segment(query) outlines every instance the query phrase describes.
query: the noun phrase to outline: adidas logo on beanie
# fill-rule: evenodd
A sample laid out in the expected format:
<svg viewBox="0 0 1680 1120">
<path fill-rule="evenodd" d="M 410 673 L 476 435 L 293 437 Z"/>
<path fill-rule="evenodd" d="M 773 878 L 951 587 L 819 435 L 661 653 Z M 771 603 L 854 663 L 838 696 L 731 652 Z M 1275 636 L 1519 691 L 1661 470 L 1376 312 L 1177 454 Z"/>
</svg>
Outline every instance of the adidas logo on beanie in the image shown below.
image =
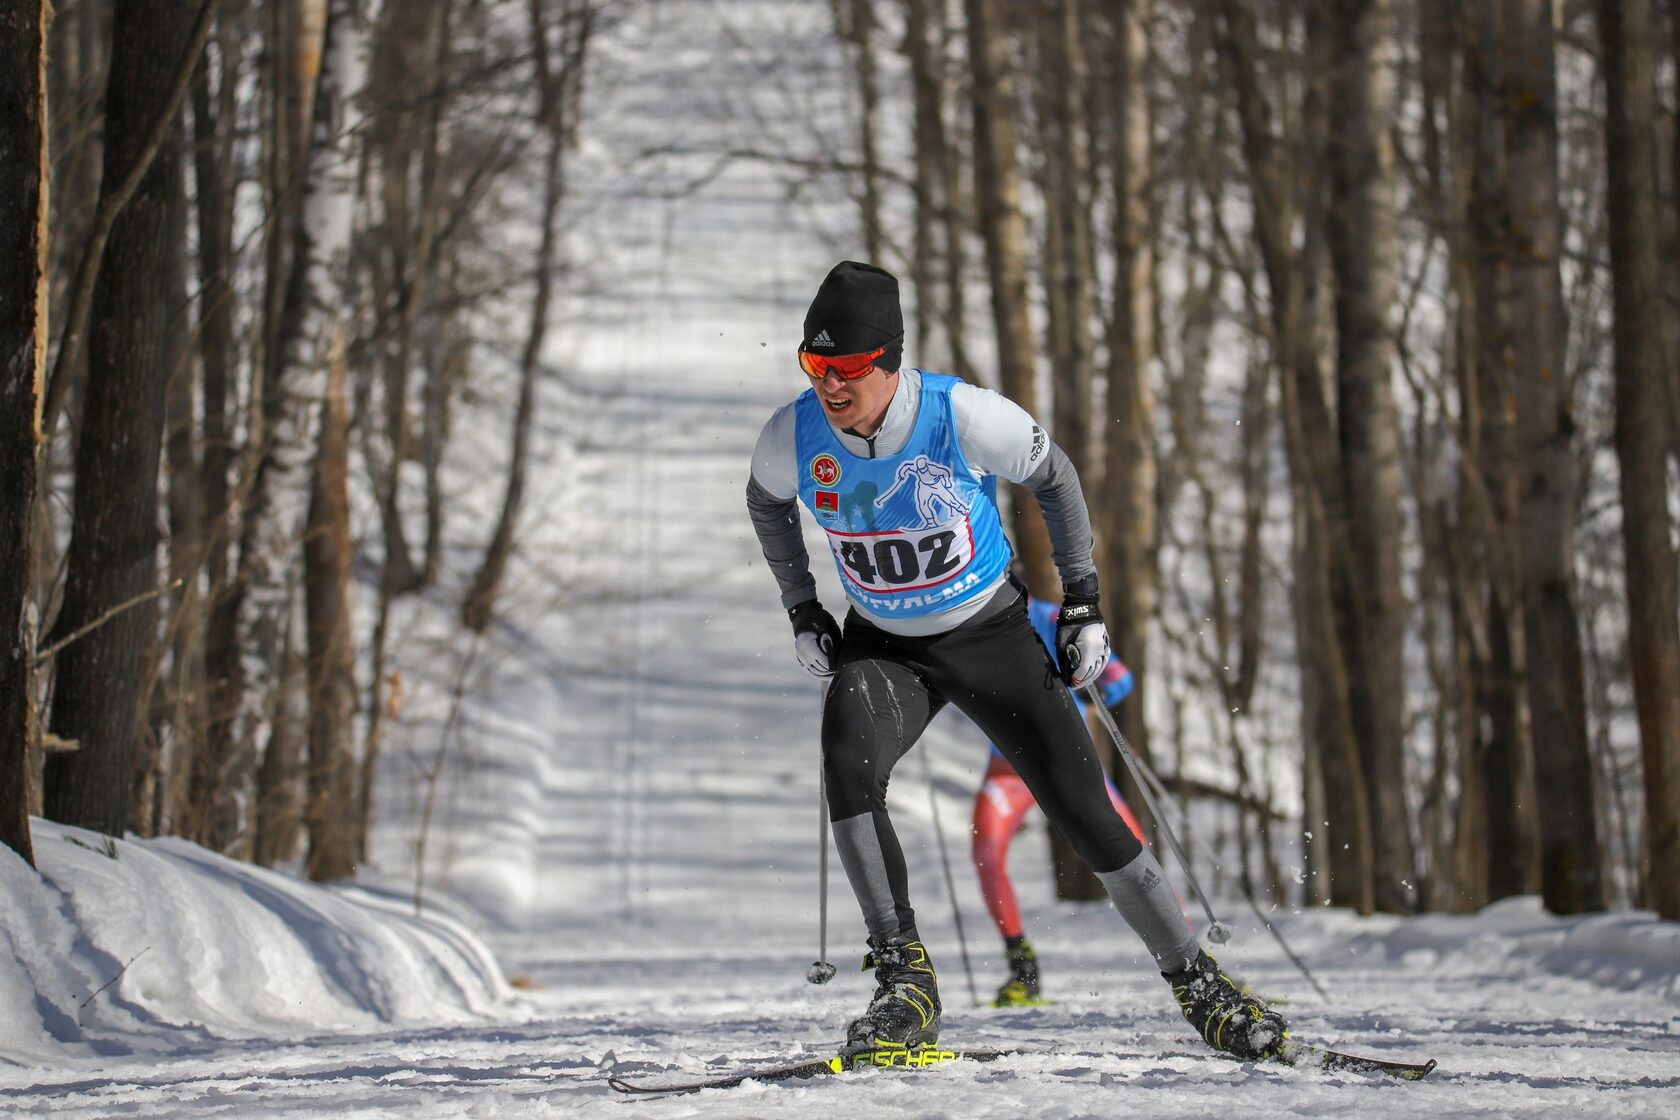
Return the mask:
<svg viewBox="0 0 1680 1120">
<path fill-rule="evenodd" d="M 863 262 L 841 261 L 825 277 L 805 316 L 803 350 L 839 355 L 867 353 L 884 346 L 887 350 L 875 364 L 885 370 L 897 370 L 901 364 L 904 327 L 897 279 L 885 270 Z"/>
</svg>

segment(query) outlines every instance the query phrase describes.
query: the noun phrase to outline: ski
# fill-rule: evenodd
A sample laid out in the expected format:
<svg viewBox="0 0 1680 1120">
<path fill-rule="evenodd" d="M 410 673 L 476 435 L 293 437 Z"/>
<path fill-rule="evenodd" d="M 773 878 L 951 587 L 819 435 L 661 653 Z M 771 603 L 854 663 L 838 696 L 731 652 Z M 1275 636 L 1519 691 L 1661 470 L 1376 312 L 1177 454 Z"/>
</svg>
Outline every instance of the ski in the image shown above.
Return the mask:
<svg viewBox="0 0 1680 1120">
<path fill-rule="evenodd" d="M 986 1049 L 957 1050 L 929 1047 L 919 1050 L 877 1050 L 819 1057 L 777 1066 L 750 1069 L 695 1081 L 657 1084 L 628 1080 L 614 1076 L 607 1079 L 608 1085 L 617 1092 L 634 1097 L 647 1097 L 677 1095 L 739 1086 L 749 1081 L 776 1082 L 803 1080 L 861 1069 L 923 1069 L 953 1061 L 989 1062 L 1017 1051 Z"/>
<path fill-rule="evenodd" d="M 918 1051 L 882 1050 L 818 1057 L 781 1065 L 750 1069 L 695 1081 L 652 1084 L 613 1076 L 606 1079 L 611 1089 L 630 1097 L 657 1097 L 736 1087 L 750 1081 L 767 1083 L 804 1080 L 866 1068 L 895 1069 L 922 1069 L 952 1061 L 987 1062 L 1026 1051 L 1010 1049 L 977 1049 L 955 1050 L 928 1048 Z M 1353 1054 L 1290 1040 L 1279 1055 L 1267 1060 L 1286 1066 L 1389 1076 L 1409 1082 L 1423 1079 L 1436 1068 L 1436 1060 L 1416 1063 Z M 1215 1052 L 1207 1055 L 1238 1061 L 1236 1057 Z"/>
<path fill-rule="evenodd" d="M 1274 1060 L 1290 1066 L 1315 1067 L 1325 1070 L 1381 1074 L 1408 1081 L 1421 1080 L 1436 1068 L 1436 1061 L 1432 1059 L 1422 1063 L 1414 1063 L 1350 1054 L 1300 1042 L 1287 1041 L 1281 1053 Z"/>
</svg>

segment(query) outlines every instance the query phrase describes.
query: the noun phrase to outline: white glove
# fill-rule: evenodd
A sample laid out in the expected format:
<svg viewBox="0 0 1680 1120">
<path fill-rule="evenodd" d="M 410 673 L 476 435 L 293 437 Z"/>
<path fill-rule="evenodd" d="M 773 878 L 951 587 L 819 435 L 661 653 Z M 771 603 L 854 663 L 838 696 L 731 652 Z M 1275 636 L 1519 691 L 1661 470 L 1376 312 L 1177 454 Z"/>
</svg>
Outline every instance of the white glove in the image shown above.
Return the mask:
<svg viewBox="0 0 1680 1120">
<path fill-rule="evenodd" d="M 796 657 L 808 672 L 822 680 L 833 676 L 841 634 L 833 617 L 815 600 L 810 600 L 789 610 L 789 616 L 794 628 Z"/>
<path fill-rule="evenodd" d="M 1087 597 L 1071 595 L 1065 600 L 1059 616 L 1056 634 L 1057 653 L 1064 682 L 1076 690 L 1096 681 L 1106 666 L 1110 653 L 1110 643 L 1094 592 Z"/>
</svg>

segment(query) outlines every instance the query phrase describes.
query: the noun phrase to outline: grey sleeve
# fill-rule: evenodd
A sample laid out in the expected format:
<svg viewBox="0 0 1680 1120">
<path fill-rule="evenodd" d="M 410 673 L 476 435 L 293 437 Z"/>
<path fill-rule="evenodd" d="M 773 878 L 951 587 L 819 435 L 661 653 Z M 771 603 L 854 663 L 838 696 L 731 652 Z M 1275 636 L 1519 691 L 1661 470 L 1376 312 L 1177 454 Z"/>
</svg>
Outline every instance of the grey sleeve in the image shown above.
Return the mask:
<svg viewBox="0 0 1680 1120">
<path fill-rule="evenodd" d="M 952 387 L 951 396 L 962 450 L 971 467 L 1024 485 L 1033 491 L 1045 517 L 1056 565 L 1064 586 L 1095 574 L 1094 541 L 1089 516 L 1074 464 L 1024 409 L 999 393 L 965 384 Z"/>
<path fill-rule="evenodd" d="M 817 597 L 815 582 L 809 568 L 809 557 L 804 544 L 796 499 L 776 498 L 752 476 L 746 486 L 746 498 L 749 514 L 768 566 L 780 588 L 782 606 L 788 609 Z"/>
<path fill-rule="evenodd" d="M 1050 440 L 1048 450 L 1039 466 L 1023 482 L 1033 492 L 1043 513 L 1052 547 L 1053 559 L 1065 586 L 1097 573 L 1094 561 L 1094 538 L 1088 510 L 1074 465 L 1059 445 Z"/>
</svg>

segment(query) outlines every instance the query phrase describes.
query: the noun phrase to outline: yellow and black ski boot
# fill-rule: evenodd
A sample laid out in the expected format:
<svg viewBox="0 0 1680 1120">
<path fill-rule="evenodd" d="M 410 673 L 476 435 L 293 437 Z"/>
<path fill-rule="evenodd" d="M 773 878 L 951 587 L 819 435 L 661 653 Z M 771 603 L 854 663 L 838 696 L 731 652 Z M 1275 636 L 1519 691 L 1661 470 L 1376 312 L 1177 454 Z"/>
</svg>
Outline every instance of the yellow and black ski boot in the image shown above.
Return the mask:
<svg viewBox="0 0 1680 1120">
<path fill-rule="evenodd" d="M 1036 955 L 1032 946 L 1023 935 L 1006 940 L 1006 957 L 1011 977 L 999 987 L 993 1002 L 994 1007 L 1040 1006 L 1045 1002 L 1041 997 L 1040 977 Z"/>
<path fill-rule="evenodd" d="M 870 951 L 863 964 L 864 970 L 874 969 L 877 987 L 868 1009 L 847 1027 L 846 1053 L 913 1051 L 937 1045 L 941 1012 L 936 973 L 920 940 L 870 937 Z"/>
<path fill-rule="evenodd" d="M 1246 1060 L 1258 1060 L 1278 1056 L 1288 1036 L 1285 1018 L 1257 999 L 1243 993 L 1204 950 L 1198 950 L 1197 958 L 1190 968 L 1177 972 L 1163 972 L 1185 1017 L 1209 1046 Z"/>
</svg>

